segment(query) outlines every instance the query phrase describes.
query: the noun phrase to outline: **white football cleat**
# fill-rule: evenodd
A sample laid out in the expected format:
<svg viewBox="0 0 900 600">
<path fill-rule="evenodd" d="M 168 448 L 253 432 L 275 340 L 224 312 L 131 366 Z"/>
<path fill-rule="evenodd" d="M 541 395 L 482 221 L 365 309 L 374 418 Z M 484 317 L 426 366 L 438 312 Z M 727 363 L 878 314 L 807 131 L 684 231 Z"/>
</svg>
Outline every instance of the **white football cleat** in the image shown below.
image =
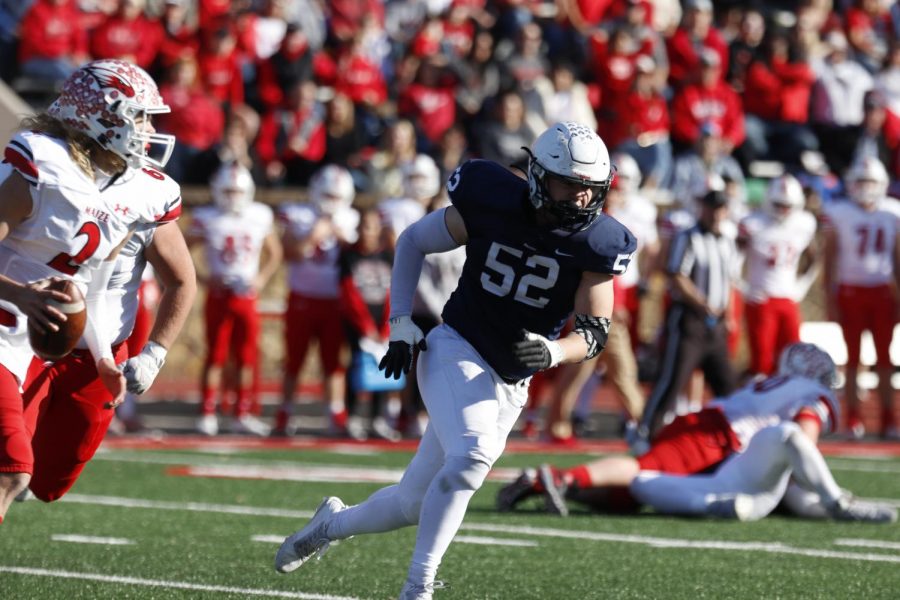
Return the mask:
<svg viewBox="0 0 900 600">
<path fill-rule="evenodd" d="M 201 416 L 197 421 L 195 427 L 198 432 L 207 436 L 214 436 L 218 434 L 219 430 L 218 420 L 215 414 L 207 414 Z"/>
<path fill-rule="evenodd" d="M 759 519 L 754 516 L 754 504 L 753 497 L 746 494 L 738 493 L 732 496 L 727 496 L 715 499 L 711 501 L 707 504 L 706 513 L 711 516 L 727 519 L 736 519 L 740 521 L 750 521 Z"/>
<path fill-rule="evenodd" d="M 436 581 L 426 584 L 415 584 L 407 580 L 400 592 L 399 600 L 433 600 L 433 590 L 449 588 L 449 586 L 442 581 Z"/>
<path fill-rule="evenodd" d="M 832 505 L 827 507 L 829 515 L 836 520 L 877 523 L 893 523 L 897 521 L 897 510 L 892 507 L 859 500 L 850 495 L 844 494 Z"/>
<path fill-rule="evenodd" d="M 23 502 L 35 499 L 36 498 L 33 492 L 29 488 L 25 488 L 25 489 L 15 496 L 14 501 L 17 502 Z"/>
<path fill-rule="evenodd" d="M 253 415 L 246 414 L 234 419 L 232 423 L 231 430 L 233 433 L 254 435 L 260 437 L 265 437 L 269 436 L 271 429 L 268 425 Z"/>
<path fill-rule="evenodd" d="M 297 569 L 314 555 L 321 558 L 334 540 L 330 539 L 327 534 L 327 528 L 330 518 L 347 507 L 338 497 L 326 497 L 320 504 L 310 521 L 301 529 L 284 540 L 275 557 L 275 570 L 280 573 L 288 573 Z"/>
</svg>

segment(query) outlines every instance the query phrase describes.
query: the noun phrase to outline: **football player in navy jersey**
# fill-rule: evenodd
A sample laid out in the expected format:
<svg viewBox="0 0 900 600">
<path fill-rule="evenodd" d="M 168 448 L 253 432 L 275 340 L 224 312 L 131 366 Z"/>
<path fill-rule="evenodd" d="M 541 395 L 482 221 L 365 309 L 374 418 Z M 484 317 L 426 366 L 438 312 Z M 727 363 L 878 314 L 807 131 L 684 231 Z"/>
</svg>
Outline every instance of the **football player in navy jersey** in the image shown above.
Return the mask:
<svg viewBox="0 0 900 600">
<path fill-rule="evenodd" d="M 285 540 L 275 557 L 278 572 L 292 572 L 314 555 L 321 555 L 331 542 L 359 534 L 387 531 L 418 524 L 416 545 L 401 598 L 431 598 L 440 561 L 461 524 L 469 502 L 504 449 L 507 437 L 526 401 L 530 375 L 563 362 L 577 362 L 596 357 L 606 344 L 613 306 L 612 276 L 624 272 L 636 248 L 635 238 L 624 226 L 600 211 L 615 173 L 605 144 L 593 130 L 574 122 L 556 123 L 537 138 L 530 152 L 527 182 L 496 163 L 480 160 L 467 161 L 450 176 L 447 187 L 452 205 L 431 213 L 405 230 L 397 242 L 391 289 L 390 345 L 380 365 L 388 377 L 398 378 L 411 368 L 414 349 L 420 350 L 416 376 L 431 420 L 414 458 L 398 484 L 379 490 L 360 505 L 346 507 L 339 498 L 325 498 L 309 524 Z M 465 244 L 467 258 L 457 287 L 443 310 L 443 324 L 432 330 L 426 339 L 410 318 L 413 297 L 425 255 L 454 249 Z M 568 336 L 556 339 L 574 311 L 575 328 Z"/>
</svg>

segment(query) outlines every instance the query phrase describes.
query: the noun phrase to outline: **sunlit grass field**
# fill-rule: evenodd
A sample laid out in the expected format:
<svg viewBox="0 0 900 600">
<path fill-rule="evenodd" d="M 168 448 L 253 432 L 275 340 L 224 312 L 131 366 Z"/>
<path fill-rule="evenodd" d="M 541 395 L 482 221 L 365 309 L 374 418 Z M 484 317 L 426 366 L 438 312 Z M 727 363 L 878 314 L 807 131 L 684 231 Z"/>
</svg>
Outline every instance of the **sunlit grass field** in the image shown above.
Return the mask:
<svg viewBox="0 0 900 600">
<path fill-rule="evenodd" d="M 113 450 L 96 456 L 66 500 L 48 506 L 36 501 L 14 504 L 0 530 L 0 599 L 42 599 L 358 598 L 395 599 L 403 582 L 414 542 L 415 528 L 374 536 L 363 536 L 334 545 L 325 557 L 285 576 L 273 571 L 273 556 L 281 539 L 303 525 L 324 495 L 338 495 L 348 503 L 357 503 L 400 473 L 410 454 L 356 446 L 323 450 L 229 449 L 218 446 L 203 450 Z M 491 599 L 686 598 L 900 598 L 900 525 L 871 525 L 805 521 L 775 516 L 753 524 L 663 517 L 648 513 L 627 517 L 598 516 L 576 511 L 565 520 L 527 508 L 521 512 L 500 515 L 492 510 L 500 480 L 492 479 L 475 495 L 461 532 L 445 557 L 438 576 L 451 586 L 435 593 L 436 600 Z M 900 502 L 900 459 L 829 458 L 838 481 L 861 496 Z M 508 455 L 495 468 L 500 476 L 547 459 L 565 466 L 590 458 L 584 455 Z"/>
</svg>

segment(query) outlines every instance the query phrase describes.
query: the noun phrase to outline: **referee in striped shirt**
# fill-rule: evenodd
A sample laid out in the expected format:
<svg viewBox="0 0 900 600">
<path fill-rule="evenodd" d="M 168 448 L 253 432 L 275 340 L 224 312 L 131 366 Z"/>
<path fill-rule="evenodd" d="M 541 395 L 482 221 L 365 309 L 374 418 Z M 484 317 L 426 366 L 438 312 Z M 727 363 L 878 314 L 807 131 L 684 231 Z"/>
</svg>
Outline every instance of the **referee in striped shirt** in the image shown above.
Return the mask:
<svg viewBox="0 0 900 600">
<path fill-rule="evenodd" d="M 657 381 L 648 399 L 638 432 L 639 436 L 648 441 L 661 428 L 665 414 L 674 407 L 676 396 L 685 388 L 695 368 L 701 368 L 714 394 L 718 397 L 729 395 L 736 387 L 736 376 L 729 359 L 726 318 L 739 263 L 738 251 L 733 240 L 720 231 L 728 213 L 728 199 L 721 191 L 710 191 L 700 199 L 700 212 L 697 224 L 679 233 L 671 244 L 666 270 L 672 282 L 672 304 L 666 316 L 664 349 Z"/>
</svg>

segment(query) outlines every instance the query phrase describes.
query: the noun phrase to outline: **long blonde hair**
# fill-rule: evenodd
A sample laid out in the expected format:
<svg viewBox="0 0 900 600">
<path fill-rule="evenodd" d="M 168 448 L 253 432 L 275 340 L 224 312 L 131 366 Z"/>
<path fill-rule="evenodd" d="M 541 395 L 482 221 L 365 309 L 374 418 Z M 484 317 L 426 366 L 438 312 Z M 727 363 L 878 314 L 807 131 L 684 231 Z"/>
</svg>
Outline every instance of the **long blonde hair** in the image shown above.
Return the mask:
<svg viewBox="0 0 900 600">
<path fill-rule="evenodd" d="M 39 132 L 61 140 L 65 142 L 71 159 L 90 178 L 94 179 L 94 165 L 98 163 L 109 163 L 112 158 L 119 171 L 125 168 L 125 162 L 119 157 L 102 148 L 98 143 L 85 133 L 80 131 L 45 113 L 40 113 L 36 115 L 24 118 L 19 125 L 21 129 Z"/>
</svg>

